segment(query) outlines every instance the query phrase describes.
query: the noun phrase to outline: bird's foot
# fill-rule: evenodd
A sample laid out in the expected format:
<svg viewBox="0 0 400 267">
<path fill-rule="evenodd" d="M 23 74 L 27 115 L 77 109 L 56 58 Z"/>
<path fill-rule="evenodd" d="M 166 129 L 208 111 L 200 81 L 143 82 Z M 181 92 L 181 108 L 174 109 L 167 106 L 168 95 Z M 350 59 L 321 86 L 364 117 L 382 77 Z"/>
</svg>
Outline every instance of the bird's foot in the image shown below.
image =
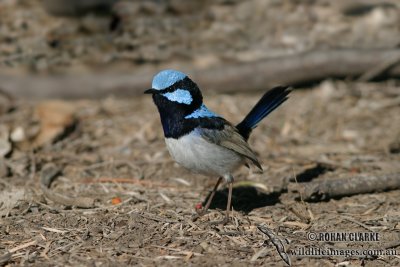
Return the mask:
<svg viewBox="0 0 400 267">
<path fill-rule="evenodd" d="M 196 214 L 192 216 L 192 220 L 195 221 L 206 214 L 208 210 L 208 208 L 207 207 L 203 207 L 202 204 L 203 203 L 198 203 L 197 205 L 196 203 L 195 210 L 197 214 Z"/>
</svg>

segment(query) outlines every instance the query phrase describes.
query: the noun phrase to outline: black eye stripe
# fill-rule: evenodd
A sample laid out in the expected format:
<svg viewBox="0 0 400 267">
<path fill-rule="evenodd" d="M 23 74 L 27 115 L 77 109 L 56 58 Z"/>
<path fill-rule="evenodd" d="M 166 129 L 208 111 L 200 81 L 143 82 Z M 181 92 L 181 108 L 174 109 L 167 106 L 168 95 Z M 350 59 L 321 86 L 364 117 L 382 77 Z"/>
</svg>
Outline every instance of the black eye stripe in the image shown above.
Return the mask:
<svg viewBox="0 0 400 267">
<path fill-rule="evenodd" d="M 159 90 L 159 93 L 163 94 L 164 93 L 172 92 L 178 89 L 186 89 L 187 87 L 196 86 L 190 79 L 189 77 L 185 77 L 185 78 L 164 89 L 163 90 Z"/>
</svg>

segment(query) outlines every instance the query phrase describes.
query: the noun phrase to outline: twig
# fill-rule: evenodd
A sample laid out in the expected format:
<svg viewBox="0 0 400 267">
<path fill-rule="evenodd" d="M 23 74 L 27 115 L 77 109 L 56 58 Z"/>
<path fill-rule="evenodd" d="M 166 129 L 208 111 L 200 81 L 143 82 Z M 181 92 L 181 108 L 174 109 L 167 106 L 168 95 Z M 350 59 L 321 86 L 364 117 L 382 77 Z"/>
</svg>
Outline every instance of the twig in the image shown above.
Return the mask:
<svg viewBox="0 0 400 267">
<path fill-rule="evenodd" d="M 393 241 L 388 243 L 383 247 L 386 249 L 392 249 L 397 247 L 400 246 L 400 240 L 395 240 L 397 241 Z"/>
<path fill-rule="evenodd" d="M 37 243 L 36 239 L 35 241 L 34 239 L 33 241 L 26 243 L 20 245 L 16 247 L 9 250 L 10 253 L 15 253 L 16 251 L 24 249 L 30 246 L 36 245 Z"/>
<path fill-rule="evenodd" d="M 376 78 L 386 72 L 391 68 L 395 66 L 400 63 L 400 56 L 392 58 L 390 58 L 387 60 L 378 65 L 373 67 L 369 70 L 359 77 L 358 81 L 365 82 L 370 81 Z"/>
<path fill-rule="evenodd" d="M 203 254 L 190 251 L 184 251 L 180 249 L 172 248 L 164 246 L 155 245 L 151 245 L 151 247 L 163 249 L 173 251 L 180 254 L 186 255 L 191 254 L 195 256 L 204 256 Z"/>
<path fill-rule="evenodd" d="M 0 266 L 4 266 L 5 265 L 11 260 L 12 254 L 13 253 L 7 252 L 5 253 L 4 254 L 0 256 Z"/>
<path fill-rule="evenodd" d="M 365 175 L 346 178 L 327 180 L 322 181 L 298 184 L 292 184 L 288 187 L 290 191 L 297 191 L 306 201 L 314 201 L 325 200 L 331 198 L 335 198 L 360 194 L 400 189 L 400 173 L 391 173 L 393 174 L 371 175 Z"/>
<path fill-rule="evenodd" d="M 354 223 L 372 232 L 374 232 L 374 230 L 373 230 L 365 224 L 354 219 L 350 217 L 346 216 L 342 216 L 342 218 L 346 219 L 346 220 Z"/>
<path fill-rule="evenodd" d="M 287 265 L 291 266 L 291 261 L 287 253 L 286 252 L 284 245 L 280 238 L 278 238 L 276 234 L 271 230 L 269 229 L 264 225 L 258 225 L 257 228 L 263 233 L 268 236 L 269 240 L 275 247 L 278 253 L 282 259 Z"/>
<path fill-rule="evenodd" d="M 235 65 L 222 65 L 204 70 L 188 68 L 184 70 L 205 90 L 221 92 L 227 92 L 257 90 L 264 90 L 278 84 L 285 84 L 296 85 L 318 81 L 328 78 L 338 78 L 359 77 L 377 66 L 388 66 L 388 59 L 400 58 L 400 49 L 373 50 L 363 49 L 341 49 L 339 50 L 328 50 L 314 51 L 264 60 L 260 61 Z M 141 95 L 144 89 L 149 87 L 152 77 L 160 69 L 156 68 L 137 71 L 133 74 L 117 74 L 113 73 L 101 74 L 48 76 L 28 75 L 20 76 L 0 75 L 0 80 L 5 91 L 15 96 L 35 99 L 52 98 L 74 99 L 79 98 L 99 98 L 109 95 L 124 97 Z M 377 78 L 400 77 L 400 66 L 391 67 L 391 63 L 388 68 L 380 68 L 367 76 Z"/>
<path fill-rule="evenodd" d="M 346 0 L 336 0 L 334 3 L 332 2 L 333 5 L 337 5 L 337 6 L 341 11 L 342 12 L 347 15 L 359 15 L 378 7 L 391 6 L 389 5 L 395 6 L 398 4 L 398 0 L 384 0 L 380 1 L 372 0 L 354 0 L 350 1 Z"/>
<path fill-rule="evenodd" d="M 69 232 L 67 231 L 61 230 L 54 228 L 46 227 L 42 227 L 42 229 L 43 229 L 50 232 L 59 233 L 63 234 Z"/>
<path fill-rule="evenodd" d="M 261 249 L 254 254 L 250 260 L 252 262 L 256 261 L 258 258 L 263 257 L 265 256 L 268 250 L 266 247 L 262 247 Z"/>
</svg>

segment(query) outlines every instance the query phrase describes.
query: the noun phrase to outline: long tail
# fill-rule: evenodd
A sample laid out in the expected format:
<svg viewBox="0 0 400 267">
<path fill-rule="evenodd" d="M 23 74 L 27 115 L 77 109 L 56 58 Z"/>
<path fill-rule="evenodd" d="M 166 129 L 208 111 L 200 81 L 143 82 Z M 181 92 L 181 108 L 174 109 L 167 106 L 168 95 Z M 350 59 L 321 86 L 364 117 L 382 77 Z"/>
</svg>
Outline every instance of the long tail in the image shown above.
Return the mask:
<svg viewBox="0 0 400 267">
<path fill-rule="evenodd" d="M 247 140 L 252 130 L 257 127 L 258 123 L 269 114 L 285 101 L 288 99 L 288 95 L 292 90 L 287 86 L 279 86 L 273 88 L 265 93 L 263 96 L 248 114 L 236 127 L 241 135 Z"/>
</svg>

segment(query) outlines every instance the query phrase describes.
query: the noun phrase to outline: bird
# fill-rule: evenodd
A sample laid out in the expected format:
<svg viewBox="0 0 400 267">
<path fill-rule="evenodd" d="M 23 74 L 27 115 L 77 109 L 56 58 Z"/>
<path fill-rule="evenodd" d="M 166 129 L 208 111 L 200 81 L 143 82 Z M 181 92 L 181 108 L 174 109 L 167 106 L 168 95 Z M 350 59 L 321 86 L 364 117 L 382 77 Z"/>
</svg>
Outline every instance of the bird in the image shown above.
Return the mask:
<svg viewBox="0 0 400 267">
<path fill-rule="evenodd" d="M 184 73 L 177 70 L 167 69 L 159 72 L 153 77 L 151 87 L 143 93 L 152 95 L 152 99 L 158 110 L 164 134 L 166 146 L 171 156 L 176 162 L 192 172 L 210 176 L 219 177 L 203 209 L 197 213 L 200 217 L 206 213 L 220 184 L 224 180 L 228 186 L 228 196 L 225 217 L 221 222 L 225 223 L 229 221 L 230 217 L 233 184 L 234 180 L 232 173 L 242 165 L 253 165 L 262 171 L 262 167 L 255 154 L 247 142 L 253 129 L 269 114 L 288 99 L 288 95 L 293 90 L 287 86 L 277 86 L 267 91 L 244 118 L 236 126 L 212 111 L 204 104 L 202 94 L 197 84 Z"/>
</svg>

